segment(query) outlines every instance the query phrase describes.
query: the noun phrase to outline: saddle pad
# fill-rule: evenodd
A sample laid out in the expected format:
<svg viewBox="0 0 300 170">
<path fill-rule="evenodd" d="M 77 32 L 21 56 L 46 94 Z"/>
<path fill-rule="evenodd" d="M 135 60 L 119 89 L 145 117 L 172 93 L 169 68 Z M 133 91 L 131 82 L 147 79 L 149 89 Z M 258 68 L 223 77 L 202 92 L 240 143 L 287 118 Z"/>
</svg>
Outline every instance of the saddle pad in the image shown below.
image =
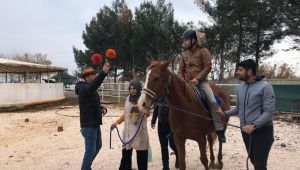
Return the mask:
<svg viewBox="0 0 300 170">
<path fill-rule="evenodd" d="M 197 96 L 198 100 L 198 101 L 203 108 L 205 108 L 208 113 L 210 113 L 209 105 L 206 94 L 205 94 L 204 90 L 201 89 L 196 86 L 193 86 L 193 88 Z M 219 107 L 223 106 L 222 105 L 222 102 L 220 97 L 218 95 L 214 94 L 215 99 Z"/>
</svg>

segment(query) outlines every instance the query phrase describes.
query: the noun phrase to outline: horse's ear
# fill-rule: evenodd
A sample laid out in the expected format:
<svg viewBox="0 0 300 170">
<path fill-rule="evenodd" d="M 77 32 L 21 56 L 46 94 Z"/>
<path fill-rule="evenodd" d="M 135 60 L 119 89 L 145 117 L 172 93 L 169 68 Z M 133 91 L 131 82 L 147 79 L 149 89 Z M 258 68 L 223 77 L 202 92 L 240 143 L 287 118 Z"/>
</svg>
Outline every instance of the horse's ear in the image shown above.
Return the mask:
<svg viewBox="0 0 300 170">
<path fill-rule="evenodd" d="M 146 51 L 146 54 L 149 62 L 149 58 L 150 60 L 150 62 L 151 64 L 155 62 L 155 59 L 149 51 Z"/>
<path fill-rule="evenodd" d="M 155 62 L 158 62 L 158 60 L 152 57 L 151 56 L 150 62 L 151 64 Z"/>
<path fill-rule="evenodd" d="M 171 60 L 167 60 L 169 61 L 162 62 L 161 67 L 162 65 L 163 70 L 164 69 L 168 68 L 171 62 Z"/>
</svg>

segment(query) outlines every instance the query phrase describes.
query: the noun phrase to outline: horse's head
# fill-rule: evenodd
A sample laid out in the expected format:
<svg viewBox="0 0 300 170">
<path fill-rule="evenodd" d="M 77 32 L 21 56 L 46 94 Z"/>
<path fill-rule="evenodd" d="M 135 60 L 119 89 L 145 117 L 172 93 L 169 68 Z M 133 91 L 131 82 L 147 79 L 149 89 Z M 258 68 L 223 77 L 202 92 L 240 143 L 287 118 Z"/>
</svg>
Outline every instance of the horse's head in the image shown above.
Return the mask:
<svg viewBox="0 0 300 170">
<path fill-rule="evenodd" d="M 145 83 L 143 88 L 142 93 L 138 101 L 138 105 L 140 110 L 144 112 L 146 112 L 150 110 L 153 105 L 154 101 L 160 96 L 166 95 L 166 91 L 167 91 L 170 79 L 170 72 L 168 68 L 170 61 L 165 61 L 167 62 L 152 62 L 150 66 L 148 67 L 146 77 Z"/>
</svg>

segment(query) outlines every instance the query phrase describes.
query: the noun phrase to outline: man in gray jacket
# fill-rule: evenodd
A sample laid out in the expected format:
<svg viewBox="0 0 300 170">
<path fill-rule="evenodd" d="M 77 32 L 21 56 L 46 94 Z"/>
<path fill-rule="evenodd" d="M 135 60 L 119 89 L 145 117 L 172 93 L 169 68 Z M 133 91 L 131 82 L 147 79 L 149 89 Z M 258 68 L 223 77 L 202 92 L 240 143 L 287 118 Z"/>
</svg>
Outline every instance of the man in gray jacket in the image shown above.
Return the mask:
<svg viewBox="0 0 300 170">
<path fill-rule="evenodd" d="M 224 112 L 220 112 L 221 116 L 228 116 L 239 115 L 240 119 L 240 125 L 242 129 L 242 136 L 248 153 L 251 161 L 254 166 L 255 170 L 267 170 L 267 161 L 270 150 L 274 140 L 273 127 L 272 120 L 275 110 L 275 97 L 273 89 L 271 85 L 265 80 L 263 76 L 256 76 L 256 65 L 255 60 L 249 59 L 239 63 L 237 74 L 239 80 L 243 81 L 237 88 L 237 106 L 231 110 Z"/>
</svg>

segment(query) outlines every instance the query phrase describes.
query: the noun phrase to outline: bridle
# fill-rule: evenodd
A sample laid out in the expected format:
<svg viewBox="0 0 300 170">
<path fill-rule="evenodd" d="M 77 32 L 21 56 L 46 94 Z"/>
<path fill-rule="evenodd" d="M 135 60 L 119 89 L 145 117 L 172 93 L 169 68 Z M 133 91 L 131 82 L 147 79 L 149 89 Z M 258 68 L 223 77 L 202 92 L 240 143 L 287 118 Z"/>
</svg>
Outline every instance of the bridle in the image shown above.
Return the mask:
<svg viewBox="0 0 300 170">
<path fill-rule="evenodd" d="M 141 92 L 141 93 L 145 93 L 144 94 L 152 99 L 154 100 L 152 101 L 156 101 L 160 95 L 159 95 L 155 92 L 152 90 L 148 88 L 143 88 Z M 165 93 L 160 96 L 166 96 L 168 95 L 170 91 L 171 79 L 171 74 L 168 76 L 168 80 L 164 83 L 164 87 L 162 91 Z"/>
</svg>

